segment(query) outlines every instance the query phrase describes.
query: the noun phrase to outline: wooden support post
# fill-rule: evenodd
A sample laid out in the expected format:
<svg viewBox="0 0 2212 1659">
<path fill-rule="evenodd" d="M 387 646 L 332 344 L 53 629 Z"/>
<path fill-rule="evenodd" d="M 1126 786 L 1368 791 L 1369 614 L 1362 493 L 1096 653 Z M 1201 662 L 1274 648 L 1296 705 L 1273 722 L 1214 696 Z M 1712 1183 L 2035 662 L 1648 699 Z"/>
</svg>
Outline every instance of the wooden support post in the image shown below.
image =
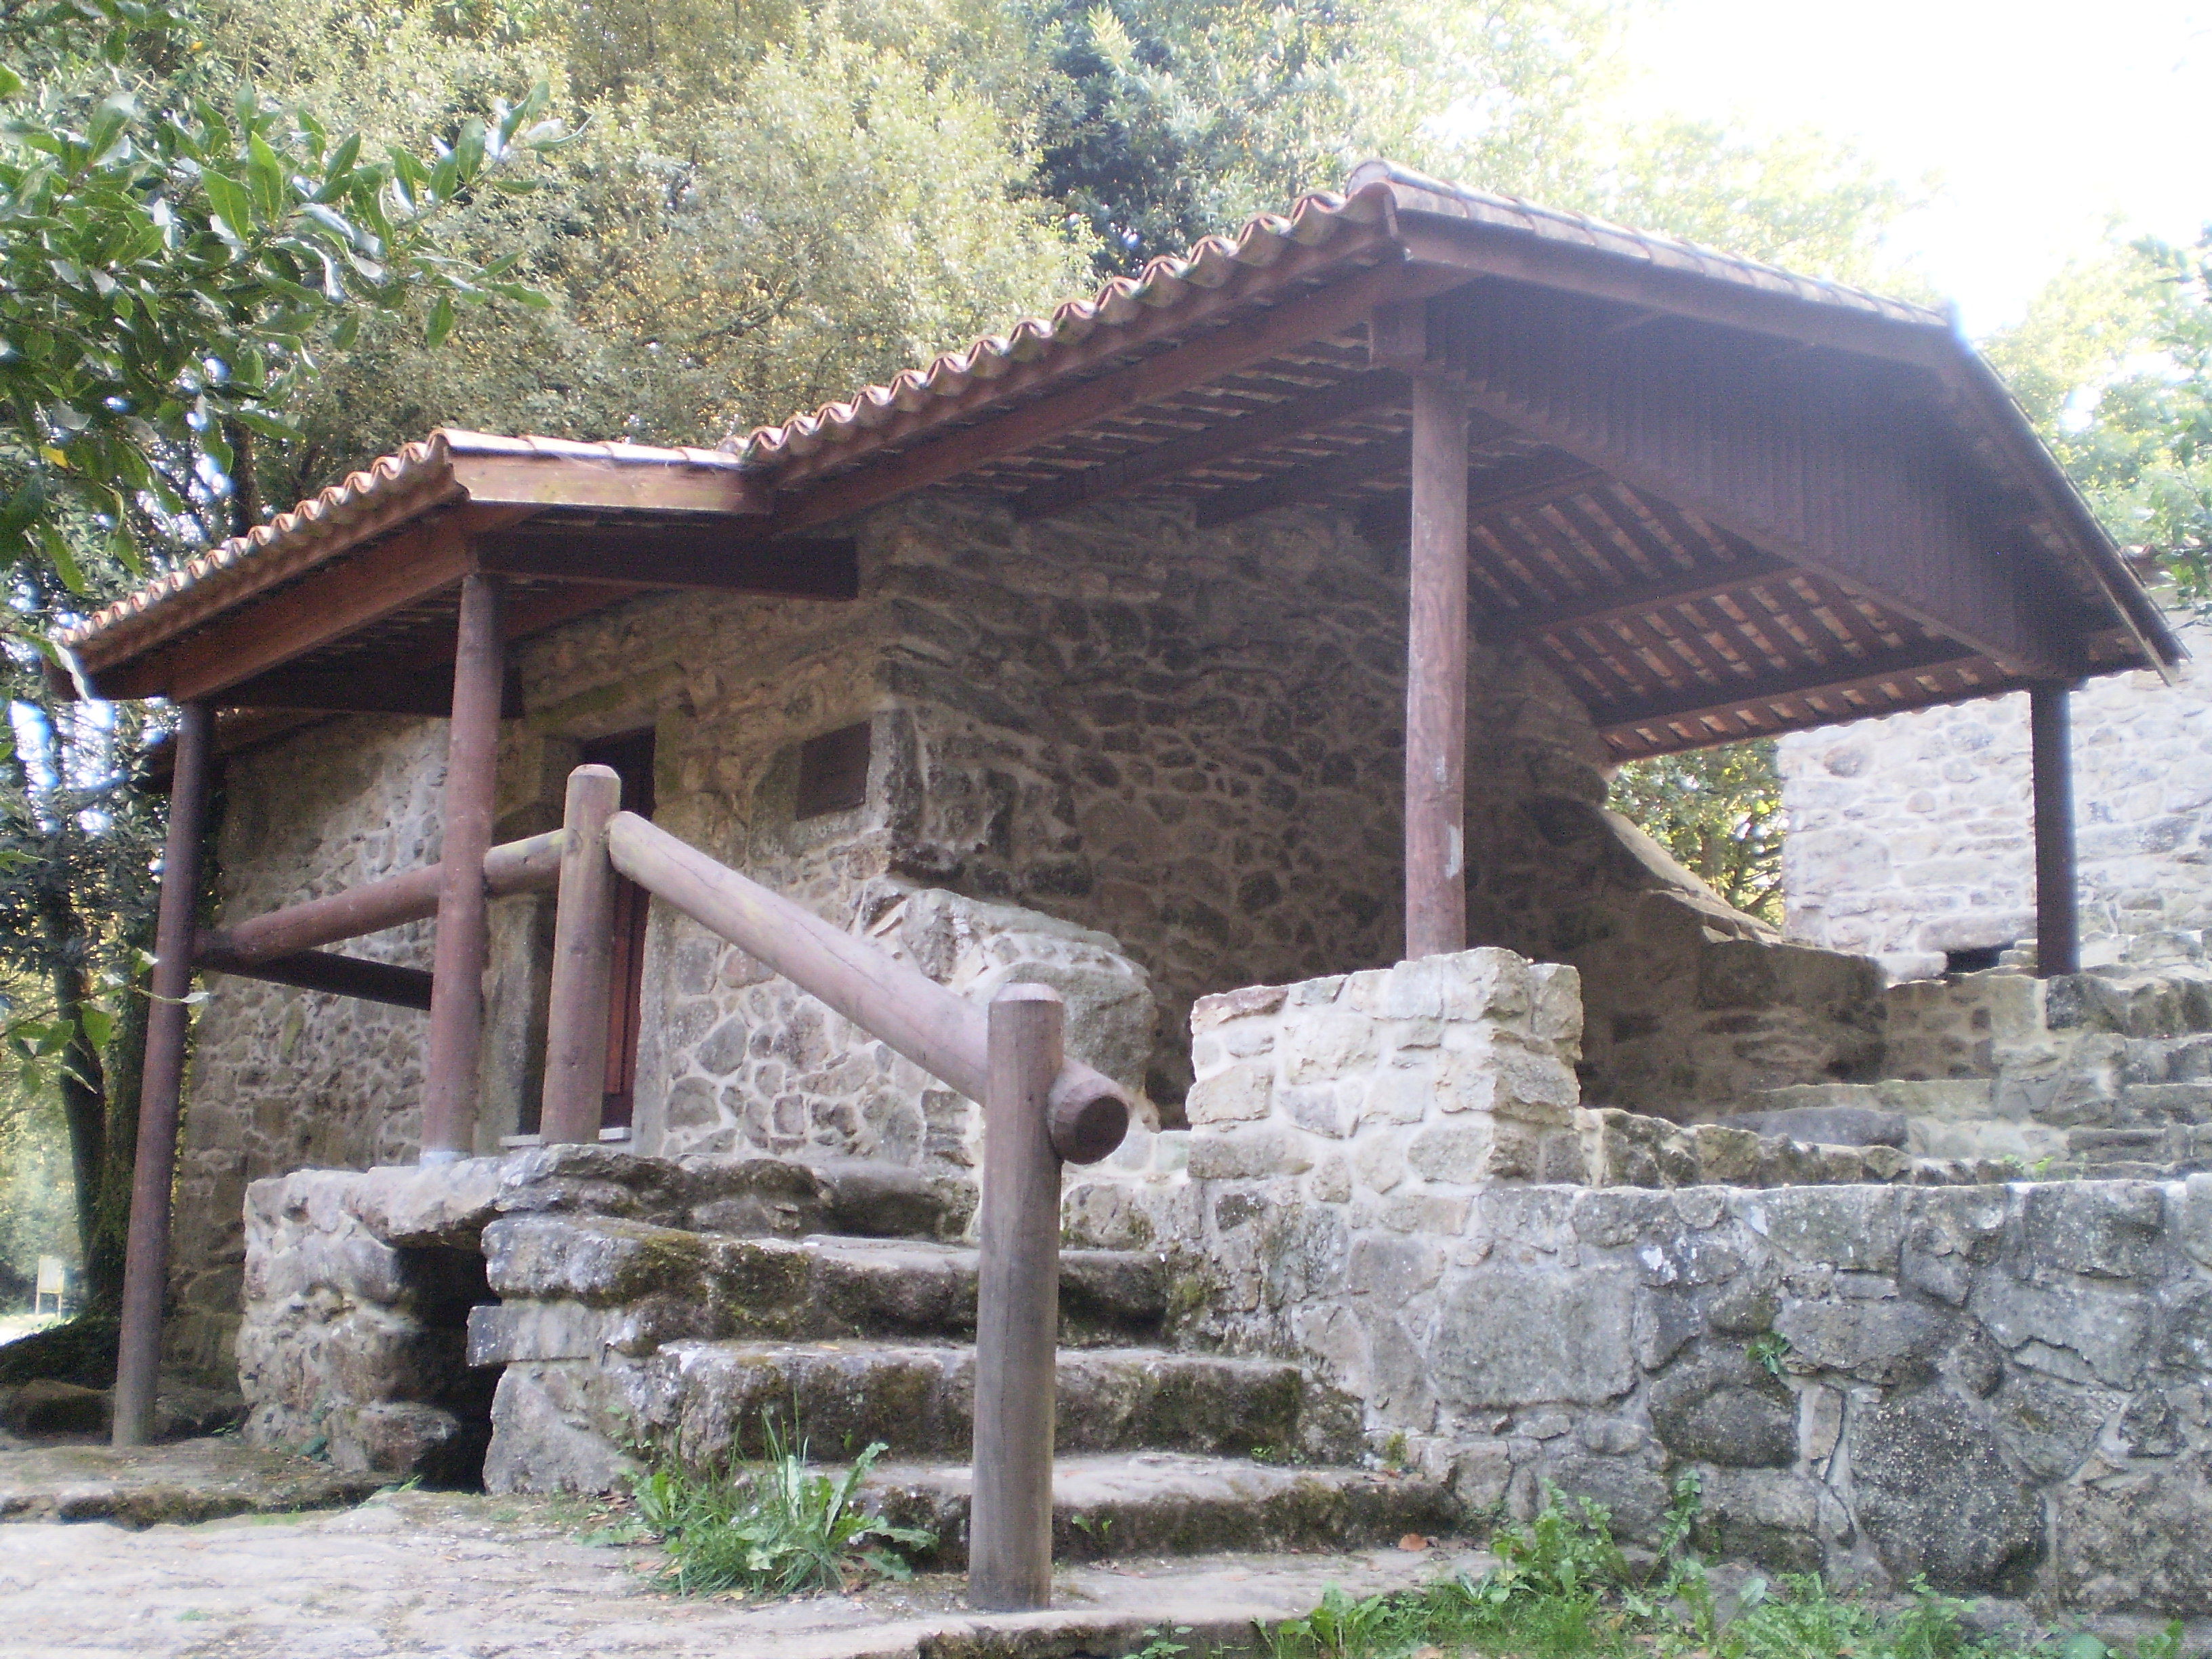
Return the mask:
<svg viewBox="0 0 2212 1659">
<path fill-rule="evenodd" d="M 1467 720 L 1468 419 L 1464 391 L 1434 374 L 1412 377 L 1412 496 L 1405 798 L 1405 957 L 1411 959 L 1466 949 L 1464 773 Z"/>
<path fill-rule="evenodd" d="M 969 1584 L 970 1607 L 985 1611 L 1041 1610 L 1050 1602 L 1060 1226 L 1060 1164 L 1047 1127 L 1047 1101 L 1061 1064 L 1064 1011 L 1058 993 L 1042 984 L 1013 984 L 1001 989 L 988 1011 L 988 1065 L 981 1200 Z"/>
<path fill-rule="evenodd" d="M 167 1284 L 172 1199 L 185 1048 L 200 849 L 205 822 L 212 718 L 205 705 L 188 703 L 180 708 L 157 913 L 155 956 L 142 1073 L 131 1206 L 128 1227 L 118 1367 L 112 1414 L 112 1443 L 118 1447 L 143 1446 L 152 1436 Z"/>
<path fill-rule="evenodd" d="M 621 778 L 606 765 L 586 765 L 572 770 L 567 789 L 540 1121 L 542 1144 L 596 1143 L 600 1127 L 605 1092 L 617 882 L 608 850 L 607 823 L 621 806 Z"/>
<path fill-rule="evenodd" d="M 2069 698 L 2073 686 L 2063 682 L 2036 683 L 2029 690 L 2037 922 L 2037 973 L 2043 977 L 2079 972 L 2080 961 L 2075 817 L 2071 765 Z"/>
<path fill-rule="evenodd" d="M 448 1162 L 472 1153 L 483 1007 L 482 981 L 489 951 L 488 900 L 483 866 L 493 830 L 496 757 L 504 670 L 501 624 L 503 578 L 473 571 L 462 580 L 443 810 L 443 829 L 421 1153 L 424 1164 Z"/>
</svg>

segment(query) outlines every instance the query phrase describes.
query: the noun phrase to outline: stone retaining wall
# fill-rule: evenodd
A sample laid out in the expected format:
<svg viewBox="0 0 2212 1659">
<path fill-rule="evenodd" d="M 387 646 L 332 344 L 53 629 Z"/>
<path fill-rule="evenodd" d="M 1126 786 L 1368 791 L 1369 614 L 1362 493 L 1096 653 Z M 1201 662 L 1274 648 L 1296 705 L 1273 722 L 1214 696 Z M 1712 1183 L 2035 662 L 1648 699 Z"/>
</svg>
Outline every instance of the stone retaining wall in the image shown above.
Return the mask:
<svg viewBox="0 0 2212 1659">
<path fill-rule="evenodd" d="M 1336 981 L 1235 993 L 1200 1005 L 1191 1132 L 1136 1141 L 1114 1165 L 1070 1180 L 1071 1233 L 1098 1245 L 1165 1244 L 1210 1291 L 1192 1334 L 1231 1350 L 1297 1358 L 1365 1407 L 1370 1443 L 1450 1480 L 1468 1507 L 1528 1514 L 1546 1481 L 1608 1504 L 1625 1534 L 1650 1542 L 1683 1474 L 1702 1485 L 1705 1547 L 1771 1567 L 1901 1586 L 1923 1573 L 1938 1588 L 2090 1609 L 2196 1613 L 2212 1592 L 2212 1179 L 1922 1186 L 1929 1171 L 1887 1148 L 1885 1185 L 1585 1187 L 1558 1178 L 1663 1181 L 1665 1169 L 1573 1168 L 1595 1141 L 1571 1090 L 1571 978 L 1497 952 L 1476 952 Z"/>
</svg>

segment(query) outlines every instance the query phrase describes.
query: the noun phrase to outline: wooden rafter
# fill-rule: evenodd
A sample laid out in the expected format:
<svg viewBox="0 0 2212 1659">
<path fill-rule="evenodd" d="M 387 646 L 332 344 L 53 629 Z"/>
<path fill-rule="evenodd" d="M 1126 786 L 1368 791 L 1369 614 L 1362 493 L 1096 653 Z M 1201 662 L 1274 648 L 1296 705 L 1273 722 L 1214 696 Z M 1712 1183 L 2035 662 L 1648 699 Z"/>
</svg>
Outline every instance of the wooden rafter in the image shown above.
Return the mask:
<svg viewBox="0 0 2212 1659">
<path fill-rule="evenodd" d="M 958 395 L 927 399 L 915 409 L 894 411 L 873 431 L 843 442 L 825 443 L 812 454 L 786 461 L 775 476 L 786 492 L 799 490 L 823 475 L 917 441 L 926 431 L 948 421 L 976 418 L 981 425 L 999 418 L 989 411 L 1014 404 L 1070 375 L 1113 376 L 1116 363 L 1170 342 L 1183 341 L 1182 350 L 1219 332 L 1245 330 L 1333 295 L 1342 301 L 1354 283 L 1364 286 L 1357 303 L 1341 310 L 1341 320 L 1284 341 L 1290 347 L 1322 337 L 1370 313 L 1381 293 L 1395 293 L 1405 282 L 1400 252 L 1382 225 L 1340 234 L 1316 246 L 1293 247 L 1267 268 L 1239 268 L 1219 287 L 1155 311 L 1126 326 L 1097 328 L 1080 343 L 1005 368 L 993 380 L 979 375 Z M 1274 292 L 1304 277 L 1318 278 L 1364 265 L 1368 269 L 1314 293 L 1220 327 L 1263 292 Z M 1464 279 L 1450 273 L 1427 277 L 1425 290 L 1433 295 Z M 1140 368 L 1157 358 L 1145 356 L 1131 366 Z M 1325 303 L 1320 310 L 1337 313 L 1340 307 Z"/>
<path fill-rule="evenodd" d="M 1400 436 L 1318 458 L 1285 471 L 1200 496 L 1195 508 L 1195 521 L 1200 527 L 1217 527 L 1284 506 L 1315 501 L 1365 483 L 1405 475 L 1410 464 L 1410 439 Z"/>
<path fill-rule="evenodd" d="M 1592 720 L 1604 731 L 1696 720 L 1809 695 L 1838 696 L 1972 660 L 1977 654 L 1948 641 L 1930 641 L 1892 653 L 1881 659 L 1848 659 L 1757 677 L 1746 677 L 1739 685 L 1722 687 L 1699 683 L 1674 694 L 1635 704 L 1592 705 Z"/>
<path fill-rule="evenodd" d="M 1413 279 L 1395 259 L 1307 295 L 1186 339 L 1176 349 L 1158 353 L 971 426 L 920 441 L 910 450 L 805 489 L 787 490 L 787 503 L 773 519 L 757 521 L 763 539 L 833 521 L 913 489 L 943 482 L 992 461 L 1161 398 L 1179 395 L 1265 360 L 1364 323 L 1382 300 L 1407 294 L 1409 283 L 1455 282 L 1449 274 Z M 854 445 L 825 446 L 827 464 L 856 457 Z M 1177 332 L 1188 331 L 1185 312 L 1176 311 Z"/>
<path fill-rule="evenodd" d="M 1470 472 L 1468 512 L 1471 525 L 1546 506 L 1566 495 L 1599 487 L 1608 482 L 1606 474 L 1574 457 L 1550 452 L 1490 462 Z M 1358 519 L 1362 531 L 1372 537 L 1405 536 L 1408 525 L 1409 500 L 1394 495 L 1363 509 Z M 1494 428 L 1492 441 L 1510 429 Z"/>
<path fill-rule="evenodd" d="M 1402 403 L 1407 394 L 1403 377 L 1389 371 L 1376 371 L 1214 424 L 1180 438 L 1143 448 L 1029 489 L 1011 499 L 1008 505 L 1017 521 L 1028 522 L 1134 491 L 1193 469 L 1233 457 L 1267 445 L 1320 431 L 1382 406 Z"/>
</svg>

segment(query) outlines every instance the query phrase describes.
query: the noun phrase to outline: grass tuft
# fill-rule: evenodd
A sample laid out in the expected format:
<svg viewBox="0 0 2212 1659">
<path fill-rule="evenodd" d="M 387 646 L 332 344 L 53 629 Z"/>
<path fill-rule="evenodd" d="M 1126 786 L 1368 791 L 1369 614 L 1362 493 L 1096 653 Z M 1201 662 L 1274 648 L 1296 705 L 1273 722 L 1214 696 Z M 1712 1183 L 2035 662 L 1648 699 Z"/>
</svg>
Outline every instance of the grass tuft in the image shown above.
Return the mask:
<svg viewBox="0 0 2212 1659">
<path fill-rule="evenodd" d="M 900 1551 L 932 1547 L 936 1536 L 926 1530 L 890 1525 L 859 1506 L 859 1490 L 886 1446 L 878 1442 L 867 1447 L 841 1475 L 809 1468 L 805 1441 L 786 1444 L 771 1419 L 767 1427 L 768 1459 L 761 1465 L 695 1471 L 665 1458 L 634 1485 L 632 1495 L 638 1526 L 663 1544 L 668 1562 L 656 1581 L 665 1589 L 686 1595 L 727 1594 L 768 1597 L 848 1590 L 876 1577 L 906 1578 L 911 1569 Z"/>
<path fill-rule="evenodd" d="M 1818 1575 L 1748 1580 L 1730 1616 L 1723 1617 L 1701 1560 L 1686 1548 L 1701 1497 L 1694 1475 L 1678 1481 L 1656 1564 L 1639 1574 L 1613 1542 L 1605 1507 L 1547 1489 L 1542 1510 L 1528 1522 L 1501 1528 L 1491 1541 L 1498 1565 L 1479 1578 L 1461 1576 L 1418 1589 L 1356 1599 L 1333 1589 L 1310 1613 L 1259 1629 L 1270 1659 L 1441 1659 L 1454 1656 L 1522 1659 L 2182 1659 L 2179 1624 L 2130 1648 L 2112 1648 L 2087 1632 L 2027 1644 L 1978 1635 L 1966 1622 L 1966 1605 L 1917 1583 L 1902 1606 L 1833 1596 Z"/>
</svg>

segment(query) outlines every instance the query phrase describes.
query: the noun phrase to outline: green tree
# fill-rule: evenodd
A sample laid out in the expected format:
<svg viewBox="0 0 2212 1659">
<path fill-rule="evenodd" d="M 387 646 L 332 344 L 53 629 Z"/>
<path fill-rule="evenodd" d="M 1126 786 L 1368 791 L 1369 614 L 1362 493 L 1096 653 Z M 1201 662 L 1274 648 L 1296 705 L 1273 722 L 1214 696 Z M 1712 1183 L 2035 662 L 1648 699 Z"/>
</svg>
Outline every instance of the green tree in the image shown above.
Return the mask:
<svg viewBox="0 0 2212 1659">
<path fill-rule="evenodd" d="M 98 585 L 83 556 L 94 538 L 125 571 L 143 573 L 149 549 L 231 532 L 258 520 L 258 503 L 228 488 L 240 447 L 252 436 L 292 437 L 282 412 L 320 331 L 343 348 L 362 312 L 386 311 L 425 289 L 434 293 L 426 325 L 434 342 L 450 331 L 457 304 L 490 295 L 542 304 L 534 291 L 505 278 L 512 260 L 465 264 L 434 252 L 426 233 L 431 217 L 483 183 L 510 153 L 550 144 L 557 135 L 536 122 L 544 94 L 465 121 L 428 162 L 402 149 L 370 160 L 358 136 L 334 139 L 312 114 L 264 99 L 243 80 L 216 96 L 226 73 L 202 61 L 188 15 L 157 0 L 77 0 L 45 10 L 12 9 L 0 21 L 0 94 L 10 101 L 0 143 L 0 556 L 18 569 L 50 566 L 73 593 L 91 598 Z"/>
<path fill-rule="evenodd" d="M 2212 229 L 2187 250 L 2148 239 L 2114 244 L 2097 257 L 2075 262 L 2044 289 L 2021 322 L 1987 343 L 1989 355 L 2112 535 L 2146 567 L 2172 578 L 2182 599 L 2201 611 L 2212 604 Z"/>
<path fill-rule="evenodd" d="M 93 1337 L 63 1340 L 74 1358 L 99 1369 L 98 1335 L 118 1296 L 145 1004 L 138 988 L 160 829 L 158 805 L 129 787 L 160 712 L 67 703 L 46 672 L 51 631 L 155 568 L 261 520 L 251 447 L 295 439 L 287 412 L 321 349 L 344 351 L 364 318 L 392 313 L 427 295 L 416 312 L 429 344 L 445 337 L 462 308 L 491 298 L 543 305 L 503 261 L 457 257 L 432 240 L 437 217 L 511 184 L 507 162 L 556 143 L 542 92 L 458 119 L 426 158 L 397 147 L 373 158 L 360 137 L 335 137 L 310 112 L 264 97 L 234 64 L 209 55 L 196 16 L 162 0 L 71 0 L 0 12 L 0 551 L 9 602 L 0 612 L 0 685 L 10 717 L 0 737 L 0 1030 L 25 1089 L 58 1105 L 67 1127 Z"/>
<path fill-rule="evenodd" d="M 266 64 L 264 84 L 330 120 L 405 144 L 516 75 L 547 78 L 580 138 L 539 169 L 542 188 L 529 198 L 479 198 L 439 224 L 442 247 L 480 258 L 504 252 L 553 304 L 541 313 L 486 310 L 463 319 L 445 349 L 429 351 L 407 317 L 369 325 L 351 350 L 331 356 L 299 418 L 309 441 L 263 456 L 270 497 L 301 495 L 340 470 L 441 423 L 580 437 L 702 443 L 847 392 L 1061 298 L 1083 283 L 1089 250 L 1036 195 L 1020 107 L 1035 67 L 994 7 L 921 4 L 744 10 L 674 9 L 604 14 L 586 6 L 548 6 L 520 18 L 406 4 L 384 9 L 368 39 L 346 0 L 304 0 L 282 9 L 222 5 L 210 30 L 211 49 Z"/>
<path fill-rule="evenodd" d="M 1784 823 L 1773 739 L 1761 739 L 1632 763 L 1620 769 L 1612 785 L 1611 801 L 1733 907 L 1779 927 L 1784 920 L 1781 863 Z"/>
</svg>

